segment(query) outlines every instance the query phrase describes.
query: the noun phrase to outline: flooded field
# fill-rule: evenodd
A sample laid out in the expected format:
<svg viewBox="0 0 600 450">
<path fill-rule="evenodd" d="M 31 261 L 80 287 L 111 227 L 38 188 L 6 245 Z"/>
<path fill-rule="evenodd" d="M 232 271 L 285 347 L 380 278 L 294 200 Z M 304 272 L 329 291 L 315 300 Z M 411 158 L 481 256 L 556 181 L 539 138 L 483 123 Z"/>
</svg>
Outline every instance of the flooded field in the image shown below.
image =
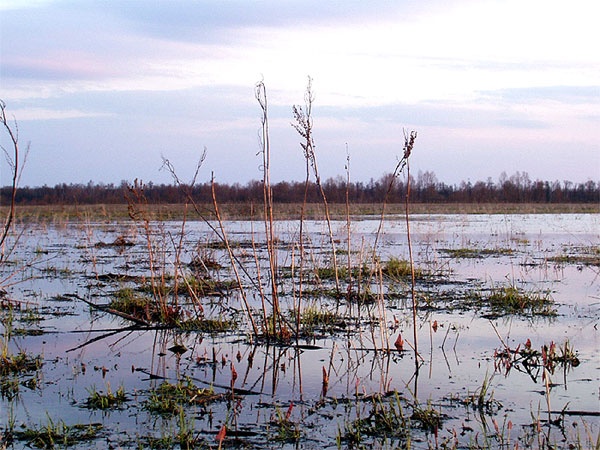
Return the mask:
<svg viewBox="0 0 600 450">
<path fill-rule="evenodd" d="M 272 229 L 257 221 L 204 222 L 200 221 L 49 221 L 21 224 L 0 273 L 5 291 L 0 299 L 1 327 L 0 448 L 46 447 L 109 448 L 495 448 L 598 448 L 600 436 L 600 216 L 596 214 L 476 215 L 412 215 L 409 243 L 405 216 L 363 216 L 331 223 L 331 234 L 326 221 L 275 221 Z M 414 296 L 418 305 L 413 317 L 413 279 L 410 268 L 411 249 L 414 260 Z"/>
</svg>

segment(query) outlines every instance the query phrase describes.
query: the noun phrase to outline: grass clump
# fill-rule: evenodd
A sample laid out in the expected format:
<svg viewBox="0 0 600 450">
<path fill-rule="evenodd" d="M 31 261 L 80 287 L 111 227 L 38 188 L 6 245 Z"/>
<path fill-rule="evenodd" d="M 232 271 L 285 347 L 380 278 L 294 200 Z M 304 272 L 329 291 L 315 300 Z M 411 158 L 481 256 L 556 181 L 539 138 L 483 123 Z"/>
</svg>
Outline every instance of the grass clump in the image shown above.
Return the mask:
<svg viewBox="0 0 600 450">
<path fill-rule="evenodd" d="M 13 374 L 19 374 L 39 370 L 43 364 L 43 360 L 41 356 L 32 356 L 23 351 L 21 351 L 14 355 L 4 351 L 0 356 L 0 376 L 4 377 Z"/>
<path fill-rule="evenodd" d="M 203 389 L 197 387 L 189 378 L 184 381 L 180 381 L 174 384 L 165 381 L 150 393 L 148 400 L 144 404 L 145 409 L 153 413 L 165 416 L 173 416 L 181 413 L 185 405 L 205 405 L 222 398 L 222 394 L 215 393 L 212 388 Z"/>
<path fill-rule="evenodd" d="M 373 396 L 373 405 L 367 417 L 357 419 L 346 425 L 344 435 L 339 438 L 346 442 L 349 448 L 353 448 L 361 445 L 365 437 L 373 437 L 386 439 L 390 438 L 408 441 L 410 436 L 410 419 L 405 416 L 400 401 L 397 391 L 389 402 L 384 402 L 381 396 Z"/>
<path fill-rule="evenodd" d="M 190 275 L 183 280 L 179 285 L 177 293 L 186 294 L 190 294 L 197 297 L 204 296 L 225 296 L 238 287 L 237 283 L 232 280 L 216 280 L 211 277 Z"/>
<path fill-rule="evenodd" d="M 558 345 L 553 341 L 548 344 L 543 344 L 539 350 L 533 348 L 530 338 L 524 344 L 520 345 L 514 350 L 507 347 L 499 350 L 496 350 L 494 354 L 495 366 L 497 370 L 503 370 L 507 376 L 513 367 L 522 372 L 528 373 L 535 380 L 538 376 L 540 371 L 536 369 L 546 368 L 552 375 L 556 367 L 559 366 L 565 369 L 570 369 L 578 367 L 580 363 L 577 353 L 567 339 L 562 345 Z"/>
<path fill-rule="evenodd" d="M 548 258 L 548 261 L 560 264 L 575 264 L 581 266 L 591 266 L 600 267 L 600 247 L 592 246 L 591 247 L 577 248 L 577 253 L 564 253 L 564 254 Z"/>
<path fill-rule="evenodd" d="M 28 447 L 45 448 L 54 448 L 62 446 L 66 447 L 73 446 L 92 440 L 98 437 L 100 432 L 104 427 L 100 424 L 88 424 L 90 425 L 77 424 L 70 426 L 61 420 L 55 423 L 52 419 L 48 418 L 48 423 L 38 428 L 28 428 L 14 432 L 15 439 L 19 441 L 26 441 Z"/>
<path fill-rule="evenodd" d="M 482 413 L 493 414 L 502 408 L 502 404 L 494 398 L 494 393 L 491 389 L 491 378 L 486 374 L 481 385 L 474 393 L 467 396 L 462 402 L 466 406 L 470 407 L 477 410 Z"/>
<path fill-rule="evenodd" d="M 314 336 L 315 332 L 318 330 L 325 332 L 333 332 L 338 331 L 347 327 L 346 319 L 341 315 L 337 313 L 319 308 L 315 304 L 302 309 L 298 318 L 298 311 L 295 310 L 291 311 L 291 323 L 296 324 L 301 334 L 305 336 Z"/>
<path fill-rule="evenodd" d="M 15 354 L 12 353 L 9 347 L 10 340 L 15 330 L 13 328 L 14 317 L 12 304 L 6 304 L 7 311 L 2 311 L 0 315 L 0 323 L 4 328 L 0 345 L 0 397 L 11 399 L 18 395 L 20 386 L 19 377 L 29 372 L 37 372 L 43 365 L 43 358 L 39 355 L 33 356 L 22 350 Z M 34 390 L 39 383 L 37 377 L 34 377 L 22 383 L 25 386 Z M 1 301 L 0 306 L 4 306 Z"/>
<path fill-rule="evenodd" d="M 85 405 L 86 408 L 96 410 L 102 410 L 117 409 L 122 407 L 123 403 L 127 401 L 127 397 L 123 386 L 119 387 L 116 392 L 113 392 L 108 384 L 106 393 L 99 392 L 94 387 L 88 391 L 90 395 L 87 399 Z"/>
<path fill-rule="evenodd" d="M 485 249 L 463 248 L 458 248 L 456 249 L 441 249 L 441 251 L 445 253 L 449 256 L 453 258 L 484 258 L 490 256 L 509 256 L 514 254 L 514 250 L 510 248 L 489 248 Z"/>
<path fill-rule="evenodd" d="M 393 279 L 399 279 L 408 278 L 412 276 L 412 271 L 410 261 L 393 257 L 383 264 L 382 270 L 383 274 Z M 419 278 L 423 277 L 424 273 L 421 269 L 415 268 L 415 277 Z"/>
<path fill-rule="evenodd" d="M 126 314 L 145 320 L 150 320 L 159 318 L 160 316 L 154 307 L 152 299 L 148 297 L 141 295 L 131 288 L 122 288 L 114 293 L 113 298 L 109 304 L 109 308 L 120 312 Z"/>
<path fill-rule="evenodd" d="M 219 333 L 228 332 L 237 329 L 237 323 L 231 320 L 222 319 L 218 318 L 214 319 L 198 318 L 178 322 L 178 328 L 185 331 L 193 331 L 209 333 Z"/>
<path fill-rule="evenodd" d="M 493 313 L 499 315 L 508 315 L 512 314 L 529 315 L 556 316 L 557 312 L 553 307 L 554 302 L 549 294 L 533 293 L 524 292 L 515 286 L 511 285 L 493 289 L 491 293 L 486 300 Z"/>
<path fill-rule="evenodd" d="M 411 421 L 417 422 L 420 428 L 425 431 L 434 432 L 439 429 L 442 423 L 442 418 L 440 412 L 434 408 L 429 402 L 425 407 L 418 405 L 418 404 L 413 407 L 413 412 L 411 416 Z"/>
<path fill-rule="evenodd" d="M 299 441 L 301 437 L 301 433 L 299 424 L 291 420 L 291 416 L 294 405 L 292 402 L 284 415 L 279 407 L 276 410 L 276 417 L 269 423 L 275 432 L 269 437 L 274 441 L 282 443 L 294 443 Z"/>
<path fill-rule="evenodd" d="M 0 398 L 5 399 L 11 400 L 17 396 L 20 390 L 19 386 L 19 381 L 16 377 L 12 377 L 2 376 L 0 379 Z"/>
</svg>

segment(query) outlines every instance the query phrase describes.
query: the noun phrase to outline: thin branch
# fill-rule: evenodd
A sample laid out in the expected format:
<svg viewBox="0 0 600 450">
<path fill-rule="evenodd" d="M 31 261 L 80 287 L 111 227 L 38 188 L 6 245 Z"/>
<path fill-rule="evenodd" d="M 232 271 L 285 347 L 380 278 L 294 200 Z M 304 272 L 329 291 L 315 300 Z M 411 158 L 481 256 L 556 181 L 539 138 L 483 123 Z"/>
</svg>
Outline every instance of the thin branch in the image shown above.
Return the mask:
<svg viewBox="0 0 600 450">
<path fill-rule="evenodd" d="M 10 125 L 6 117 L 6 105 L 4 101 L 0 100 L 0 120 L 12 143 L 12 148 L 10 151 L 3 147 L 2 148 L 11 171 L 12 176 L 10 208 L 7 214 L 2 232 L 0 234 L 0 261 L 4 260 L 4 243 L 9 234 L 15 215 L 15 211 L 17 187 L 20 174 L 19 158 L 18 131 L 18 125 L 15 119 L 14 126 Z"/>
</svg>

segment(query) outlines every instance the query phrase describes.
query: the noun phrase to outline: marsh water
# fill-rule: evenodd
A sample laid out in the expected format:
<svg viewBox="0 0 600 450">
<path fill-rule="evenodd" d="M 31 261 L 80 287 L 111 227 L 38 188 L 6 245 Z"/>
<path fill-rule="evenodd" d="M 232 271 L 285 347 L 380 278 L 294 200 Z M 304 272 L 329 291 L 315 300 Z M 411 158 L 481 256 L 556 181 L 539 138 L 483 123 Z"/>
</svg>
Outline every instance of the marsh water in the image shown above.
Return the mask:
<svg viewBox="0 0 600 450">
<path fill-rule="evenodd" d="M 374 293 L 368 303 L 330 294 L 334 280 L 306 275 L 301 293 L 298 288 L 299 242 L 302 237 L 305 269 L 314 271 L 332 266 L 332 246 L 326 221 L 304 221 L 276 221 L 275 228 L 280 303 L 285 311 L 329 311 L 334 319 L 286 342 L 261 340 L 254 335 L 227 249 L 215 244 L 217 224 L 198 221 L 150 223 L 145 227 L 130 221 L 39 221 L 19 225 L 14 248 L 0 268 L 6 292 L 3 302 L 3 345 L 10 353 L 40 354 L 43 364 L 40 369 L 2 377 L 18 380 L 18 387 L 3 388 L 0 404 L 0 429 L 9 448 L 23 448 L 33 443 L 11 431 L 38 429 L 54 424 L 98 426 L 100 433 L 77 447 L 98 448 L 180 447 L 177 437 L 185 430 L 197 448 L 361 448 L 513 448 L 573 445 L 588 449 L 600 434 L 600 334 L 598 330 L 600 306 L 600 216 L 593 214 L 492 215 L 414 215 L 409 222 L 414 266 L 429 276 L 416 279 L 418 354 L 414 340 L 411 279 L 388 277 L 381 271 L 362 288 Z M 141 326 L 104 310 L 119 290 L 181 266 L 187 272 L 198 258 L 213 262 L 211 277 L 230 286 L 196 299 L 190 315 L 201 305 L 203 317 L 231 321 L 231 329 L 220 331 Z M 364 217 L 332 222 L 337 265 L 354 267 L 410 259 L 405 217 Z M 260 322 L 265 296 L 268 302 L 269 262 L 263 222 L 227 221 L 223 225 L 236 260 L 247 272 L 239 274 L 251 314 Z M 175 384 L 183 380 L 224 395 L 213 402 L 186 404 L 178 414 L 157 413 L 147 406 L 152 393 L 164 382 Z M 491 293 L 507 287 L 551 301 L 543 310 L 506 311 L 493 308 L 485 300 Z M 361 427 L 376 408 L 389 405 L 402 415 L 410 431 L 400 434 Z M 122 387 L 128 399 L 117 408 L 89 408 L 90 393 L 115 391 Z M 546 354 L 552 347 L 558 356 L 575 355 L 550 364 L 514 359 L 522 349 Z M 430 428 L 415 411 L 433 411 L 439 420 Z M 120 238 L 133 245 L 110 245 Z M 398 335 L 403 337 L 403 348 L 397 347 Z M 225 424 L 227 435 L 218 435 Z"/>
</svg>

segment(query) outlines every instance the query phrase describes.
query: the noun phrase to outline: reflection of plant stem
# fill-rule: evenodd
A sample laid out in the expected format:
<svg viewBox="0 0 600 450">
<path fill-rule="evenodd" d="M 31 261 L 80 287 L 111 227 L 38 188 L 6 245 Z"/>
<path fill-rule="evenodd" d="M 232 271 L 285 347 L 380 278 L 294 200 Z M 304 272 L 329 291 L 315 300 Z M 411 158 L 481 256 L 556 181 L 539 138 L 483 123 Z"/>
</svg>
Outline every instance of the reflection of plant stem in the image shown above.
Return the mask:
<svg viewBox="0 0 600 450">
<path fill-rule="evenodd" d="M 544 372 L 544 379 L 545 387 L 546 399 L 548 414 L 548 423 L 550 424 L 552 423 L 551 416 L 551 411 L 550 390 L 550 373 L 549 371 L 545 366 L 543 370 Z"/>
</svg>

